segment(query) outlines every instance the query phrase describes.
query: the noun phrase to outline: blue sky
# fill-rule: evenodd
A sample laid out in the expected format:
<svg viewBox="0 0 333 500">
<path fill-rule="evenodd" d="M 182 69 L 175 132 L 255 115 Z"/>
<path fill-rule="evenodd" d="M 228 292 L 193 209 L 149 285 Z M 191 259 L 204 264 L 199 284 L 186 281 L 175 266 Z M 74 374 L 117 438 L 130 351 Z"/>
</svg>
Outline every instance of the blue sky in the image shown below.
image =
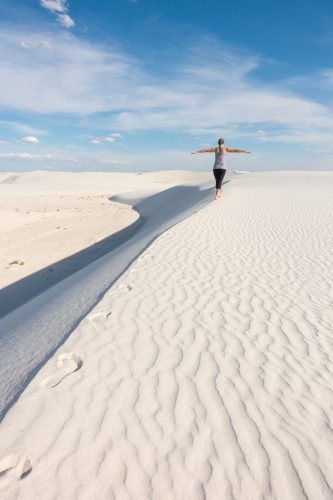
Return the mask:
<svg viewBox="0 0 333 500">
<path fill-rule="evenodd" d="M 96 170 L 211 169 L 210 156 L 189 156 L 188 151 L 214 145 L 218 137 L 224 137 L 227 145 L 251 150 L 252 156 L 229 157 L 229 167 L 255 170 L 272 169 L 333 169 L 333 3 L 323 0 L 315 4 L 307 0 L 270 2 L 262 0 L 201 0 L 194 2 L 187 0 L 121 0 L 117 2 L 102 0 L 16 0 L 12 2 L 0 1 L 0 171 L 41 169 L 56 170 Z"/>
</svg>

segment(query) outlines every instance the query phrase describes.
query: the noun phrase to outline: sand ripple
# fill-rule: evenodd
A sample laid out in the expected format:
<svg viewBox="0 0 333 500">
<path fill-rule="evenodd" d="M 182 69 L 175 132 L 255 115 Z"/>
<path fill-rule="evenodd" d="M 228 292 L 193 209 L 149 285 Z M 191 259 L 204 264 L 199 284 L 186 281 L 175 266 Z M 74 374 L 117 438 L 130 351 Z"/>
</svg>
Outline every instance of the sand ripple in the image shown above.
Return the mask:
<svg viewBox="0 0 333 500">
<path fill-rule="evenodd" d="M 82 368 L 72 373 L 49 391 L 40 388 L 38 383 L 53 374 L 52 360 L 43 368 L 5 419 L 0 432 L 3 452 L 27 454 L 35 467 L 24 480 L 12 482 L 4 492 L 7 499 L 127 499 L 154 500 L 277 499 L 333 499 L 333 457 L 332 267 L 332 199 L 329 187 L 333 175 L 326 173 L 272 173 L 239 176 L 227 186 L 222 201 L 213 203 L 165 233 L 136 261 L 65 343 L 60 352 L 78 352 L 84 361 Z"/>
</svg>

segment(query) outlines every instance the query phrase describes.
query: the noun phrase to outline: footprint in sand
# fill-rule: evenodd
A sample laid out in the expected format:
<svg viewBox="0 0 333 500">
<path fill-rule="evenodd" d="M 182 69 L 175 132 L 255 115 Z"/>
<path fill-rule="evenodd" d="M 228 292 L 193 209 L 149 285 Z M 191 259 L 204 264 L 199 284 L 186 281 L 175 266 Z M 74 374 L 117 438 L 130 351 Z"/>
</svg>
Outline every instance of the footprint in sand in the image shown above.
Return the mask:
<svg viewBox="0 0 333 500">
<path fill-rule="evenodd" d="M 20 260 L 15 260 L 11 262 L 10 261 L 9 265 L 24 265 L 24 261 Z"/>
<path fill-rule="evenodd" d="M 26 456 L 21 456 L 17 454 L 12 454 L 7 456 L 0 460 L 0 490 L 6 487 L 12 483 L 20 480 L 27 476 L 31 472 L 32 468 L 30 461 Z"/>
<path fill-rule="evenodd" d="M 65 377 L 74 372 L 80 369 L 83 364 L 82 360 L 77 354 L 72 352 L 60 354 L 57 358 L 57 365 L 59 369 L 56 373 L 48 377 L 40 382 L 40 387 L 45 387 L 50 388 L 54 387 L 60 383 Z"/>
<path fill-rule="evenodd" d="M 110 311 L 98 311 L 100 312 L 95 312 L 89 315 L 88 317 L 89 321 L 93 321 L 99 319 L 105 319 L 111 316 L 112 314 L 112 312 Z"/>
<path fill-rule="evenodd" d="M 119 289 L 128 290 L 126 291 L 131 291 L 133 288 L 133 286 L 129 284 L 127 285 L 124 284 L 120 284 L 116 287 Z"/>
</svg>

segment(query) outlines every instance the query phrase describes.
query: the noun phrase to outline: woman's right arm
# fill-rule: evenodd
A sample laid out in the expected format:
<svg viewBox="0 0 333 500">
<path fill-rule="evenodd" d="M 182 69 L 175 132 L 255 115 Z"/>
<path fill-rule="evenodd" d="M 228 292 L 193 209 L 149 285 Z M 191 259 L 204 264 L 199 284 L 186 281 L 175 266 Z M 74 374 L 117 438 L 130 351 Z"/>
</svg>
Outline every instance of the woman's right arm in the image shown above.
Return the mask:
<svg viewBox="0 0 333 500">
<path fill-rule="evenodd" d="M 216 150 L 216 148 L 211 148 L 209 149 L 204 149 L 193 152 L 190 153 L 192 154 L 207 153 L 215 152 Z"/>
</svg>

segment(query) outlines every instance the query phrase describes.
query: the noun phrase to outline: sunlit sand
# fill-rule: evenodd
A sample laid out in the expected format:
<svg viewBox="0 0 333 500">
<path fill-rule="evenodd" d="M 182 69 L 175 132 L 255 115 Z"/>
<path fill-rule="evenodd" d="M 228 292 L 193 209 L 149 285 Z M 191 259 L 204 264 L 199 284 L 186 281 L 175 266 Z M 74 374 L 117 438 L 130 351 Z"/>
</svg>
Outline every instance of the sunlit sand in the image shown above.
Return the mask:
<svg viewBox="0 0 333 500">
<path fill-rule="evenodd" d="M 213 189 L 202 199 L 196 198 L 193 211 L 150 241 L 90 310 L 84 315 L 28 384 L 14 375 L 27 356 L 35 357 L 38 366 L 39 340 L 22 354 L 19 347 L 23 337 L 14 322 L 23 323 L 35 315 L 36 332 L 55 312 L 51 294 L 25 306 L 0 322 L 10 333 L 2 339 L 2 352 L 10 356 L 13 379 L 19 398 L 16 402 L 8 380 L 5 386 L 11 406 L 1 426 L 0 488 L 3 499 L 134 499 L 147 500 L 260 499 L 332 499 L 333 473 L 331 465 L 333 450 L 332 408 L 333 404 L 332 316 L 333 174 L 329 172 L 256 172 L 228 176 L 219 201 L 213 201 Z M 159 197 L 145 206 L 148 232 L 153 230 L 152 219 L 164 221 Z M 128 218 L 120 223 L 132 222 L 133 211 L 119 200 L 130 202 L 130 194 L 121 197 L 119 187 L 119 197 L 110 213 L 121 205 Z M 112 267 L 113 260 L 94 261 L 93 274 L 81 269 L 80 276 L 99 279 L 98 266 Z M 71 278 L 61 286 L 71 288 L 78 298 L 80 289 Z M 165 209 L 171 211 L 172 205 L 169 198 Z M 168 188 L 181 182 L 169 181 Z M 139 231 L 133 238 L 145 238 Z M 122 255 L 130 248 L 126 242 Z M 14 252 L 12 258 L 24 258 Z M 45 326 L 44 335 L 51 333 Z"/>
</svg>

